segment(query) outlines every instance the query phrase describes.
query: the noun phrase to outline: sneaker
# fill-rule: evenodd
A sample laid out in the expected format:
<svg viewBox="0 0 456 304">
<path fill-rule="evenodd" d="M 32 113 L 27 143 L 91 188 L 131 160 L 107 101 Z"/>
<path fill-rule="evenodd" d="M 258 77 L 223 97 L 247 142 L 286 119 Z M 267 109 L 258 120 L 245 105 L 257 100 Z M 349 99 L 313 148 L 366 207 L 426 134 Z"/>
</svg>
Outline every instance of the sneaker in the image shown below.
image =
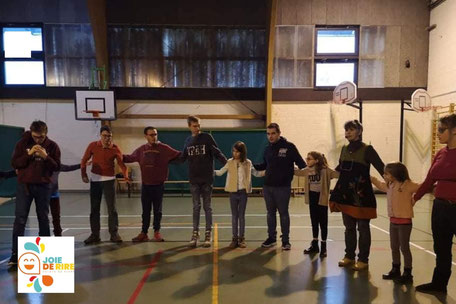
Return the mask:
<svg viewBox="0 0 456 304">
<path fill-rule="evenodd" d="M 246 248 L 247 246 L 245 241 L 245 237 L 239 237 L 238 242 L 239 249 L 240 248 Z"/>
<path fill-rule="evenodd" d="M 291 249 L 291 243 L 290 245 L 289 241 L 283 241 L 282 244 L 282 250 L 283 250 L 287 251 Z"/>
<path fill-rule="evenodd" d="M 155 231 L 154 233 L 154 237 L 153 241 L 158 242 L 164 242 L 164 240 L 161 235 L 159 231 Z"/>
<path fill-rule="evenodd" d="M 16 253 L 13 253 L 10 258 L 9 263 L 8 261 L 8 266 L 12 266 L 17 265 L 18 261 L 18 257 Z"/>
<path fill-rule="evenodd" d="M 114 243 L 121 243 L 122 241 L 122 239 L 118 233 L 114 233 L 116 234 L 112 234 L 110 238 L 110 241 Z"/>
<path fill-rule="evenodd" d="M 141 232 L 141 233 L 136 236 L 137 237 L 132 238 L 132 241 L 135 242 L 144 242 L 149 241 L 148 235 L 145 233 Z"/>
<path fill-rule="evenodd" d="M 199 237 L 199 231 L 193 231 L 193 233 L 190 241 L 188 246 L 194 248 L 196 248 L 198 243 Z"/>
<path fill-rule="evenodd" d="M 352 269 L 356 271 L 359 271 L 364 270 L 368 268 L 368 263 L 360 262 L 362 261 L 358 261 L 354 264 L 356 265 L 353 265 Z"/>
<path fill-rule="evenodd" d="M 345 267 L 351 265 L 355 263 L 355 260 L 344 257 L 343 259 L 338 262 L 338 266 L 341 267 Z"/>
<path fill-rule="evenodd" d="M 417 286 L 416 286 L 415 290 L 419 292 L 426 293 L 447 293 L 447 287 L 431 282 L 430 283 L 424 284 Z"/>
<path fill-rule="evenodd" d="M 211 231 L 206 231 L 205 234 L 205 239 L 203 244 L 204 245 L 202 246 L 207 248 L 211 246 Z"/>
<path fill-rule="evenodd" d="M 265 248 L 269 248 L 276 245 L 276 239 L 274 239 L 269 237 L 262 243 L 261 247 Z"/>
<path fill-rule="evenodd" d="M 228 247 L 230 248 L 234 248 L 238 247 L 238 239 L 237 237 L 233 237 L 231 242 Z"/>
<path fill-rule="evenodd" d="M 92 234 L 85 240 L 84 241 L 85 245 L 96 244 L 94 243 L 99 243 L 101 240 L 99 236 L 94 234 Z"/>
<path fill-rule="evenodd" d="M 312 254 L 317 253 L 319 252 L 318 241 L 319 240 L 312 240 L 311 244 L 309 248 L 305 249 L 303 253 L 306 254 Z"/>
</svg>

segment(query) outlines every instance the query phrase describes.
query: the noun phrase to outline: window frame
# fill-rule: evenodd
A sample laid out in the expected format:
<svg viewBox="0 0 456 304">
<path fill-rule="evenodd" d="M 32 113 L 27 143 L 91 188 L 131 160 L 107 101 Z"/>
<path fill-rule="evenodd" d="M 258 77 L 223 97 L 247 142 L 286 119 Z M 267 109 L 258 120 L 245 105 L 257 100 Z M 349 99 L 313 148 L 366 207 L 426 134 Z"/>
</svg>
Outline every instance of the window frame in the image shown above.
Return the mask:
<svg viewBox="0 0 456 304">
<path fill-rule="evenodd" d="M 46 78 L 46 70 L 44 36 L 44 27 L 43 23 L 0 23 L 0 86 L 5 87 L 46 87 L 47 83 Z M 4 40 L 3 33 L 4 28 L 41 28 L 41 33 L 42 51 L 31 51 L 31 58 L 22 58 L 18 57 L 10 58 L 5 58 L 4 44 Z M 5 62 L 14 62 L 16 61 L 41 62 L 43 63 L 43 76 L 44 84 L 6 84 L 6 77 Z"/>
<path fill-rule="evenodd" d="M 337 86 L 316 86 L 317 78 L 317 63 L 354 63 L 354 70 L 353 81 L 356 85 L 358 83 L 359 63 L 359 49 L 360 27 L 359 25 L 316 25 L 314 35 L 314 45 L 313 80 L 313 85 L 314 89 L 321 90 L 332 90 Z M 318 41 L 318 32 L 321 30 L 326 30 L 330 31 L 339 30 L 354 30 L 355 34 L 355 49 L 354 53 L 317 53 Z"/>
</svg>

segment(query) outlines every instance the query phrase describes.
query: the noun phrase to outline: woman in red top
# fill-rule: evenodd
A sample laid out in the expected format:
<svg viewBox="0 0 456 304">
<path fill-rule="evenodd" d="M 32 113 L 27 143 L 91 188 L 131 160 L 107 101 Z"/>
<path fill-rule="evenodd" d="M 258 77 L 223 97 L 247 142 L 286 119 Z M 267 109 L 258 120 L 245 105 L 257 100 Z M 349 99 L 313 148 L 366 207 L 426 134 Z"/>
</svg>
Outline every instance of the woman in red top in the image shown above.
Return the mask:
<svg viewBox="0 0 456 304">
<path fill-rule="evenodd" d="M 440 119 L 438 129 L 438 136 L 441 144 L 446 144 L 447 146 L 439 151 L 436 155 L 426 178 L 414 197 L 415 201 L 419 200 L 426 193 L 431 191 L 435 184 L 435 198 L 432 211 L 432 231 L 434 242 L 434 251 L 436 254 L 436 266 L 434 270 L 432 281 L 429 283 L 417 286 L 415 290 L 426 293 L 441 292 L 446 293 L 449 279 L 451 275 L 452 257 L 452 243 L 453 237 L 456 233 L 456 128 L 456 114 L 451 114 Z"/>
</svg>

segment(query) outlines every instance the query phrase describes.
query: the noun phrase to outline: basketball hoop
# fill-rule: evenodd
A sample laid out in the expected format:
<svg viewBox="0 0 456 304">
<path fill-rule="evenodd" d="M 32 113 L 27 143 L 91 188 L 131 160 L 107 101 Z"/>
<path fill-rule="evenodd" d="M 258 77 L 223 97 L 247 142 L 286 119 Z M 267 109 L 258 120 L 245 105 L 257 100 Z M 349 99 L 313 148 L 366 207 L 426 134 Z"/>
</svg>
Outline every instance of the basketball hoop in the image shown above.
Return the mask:
<svg viewBox="0 0 456 304">
<path fill-rule="evenodd" d="M 426 90 L 422 89 L 418 89 L 413 92 L 413 93 L 411 97 L 412 107 L 416 112 L 424 112 L 428 111 L 432 109 L 432 100 L 430 96 Z"/>
<path fill-rule="evenodd" d="M 100 112 L 98 111 L 92 110 L 88 110 L 83 112 L 86 112 L 84 113 L 92 114 L 93 118 L 100 118 Z"/>
<path fill-rule="evenodd" d="M 356 101 L 357 97 L 357 88 L 356 84 L 350 81 L 345 81 L 341 83 L 334 89 L 333 94 L 333 98 L 332 102 L 336 104 L 350 104 Z"/>
</svg>

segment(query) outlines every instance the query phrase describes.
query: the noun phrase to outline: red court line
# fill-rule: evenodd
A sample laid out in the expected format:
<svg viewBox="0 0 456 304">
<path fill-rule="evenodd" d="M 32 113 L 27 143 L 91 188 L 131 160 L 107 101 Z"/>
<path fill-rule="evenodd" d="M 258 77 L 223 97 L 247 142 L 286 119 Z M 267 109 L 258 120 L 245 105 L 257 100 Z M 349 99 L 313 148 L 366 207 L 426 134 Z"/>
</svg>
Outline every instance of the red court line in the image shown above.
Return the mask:
<svg viewBox="0 0 456 304">
<path fill-rule="evenodd" d="M 152 261 L 151 262 L 149 267 L 144 274 L 141 280 L 138 284 L 135 290 L 131 296 L 128 302 L 128 304 L 133 304 L 140 293 L 145 283 L 151 272 L 156 265 L 160 257 L 163 252 L 162 250 L 159 250 L 155 255 Z"/>
</svg>

